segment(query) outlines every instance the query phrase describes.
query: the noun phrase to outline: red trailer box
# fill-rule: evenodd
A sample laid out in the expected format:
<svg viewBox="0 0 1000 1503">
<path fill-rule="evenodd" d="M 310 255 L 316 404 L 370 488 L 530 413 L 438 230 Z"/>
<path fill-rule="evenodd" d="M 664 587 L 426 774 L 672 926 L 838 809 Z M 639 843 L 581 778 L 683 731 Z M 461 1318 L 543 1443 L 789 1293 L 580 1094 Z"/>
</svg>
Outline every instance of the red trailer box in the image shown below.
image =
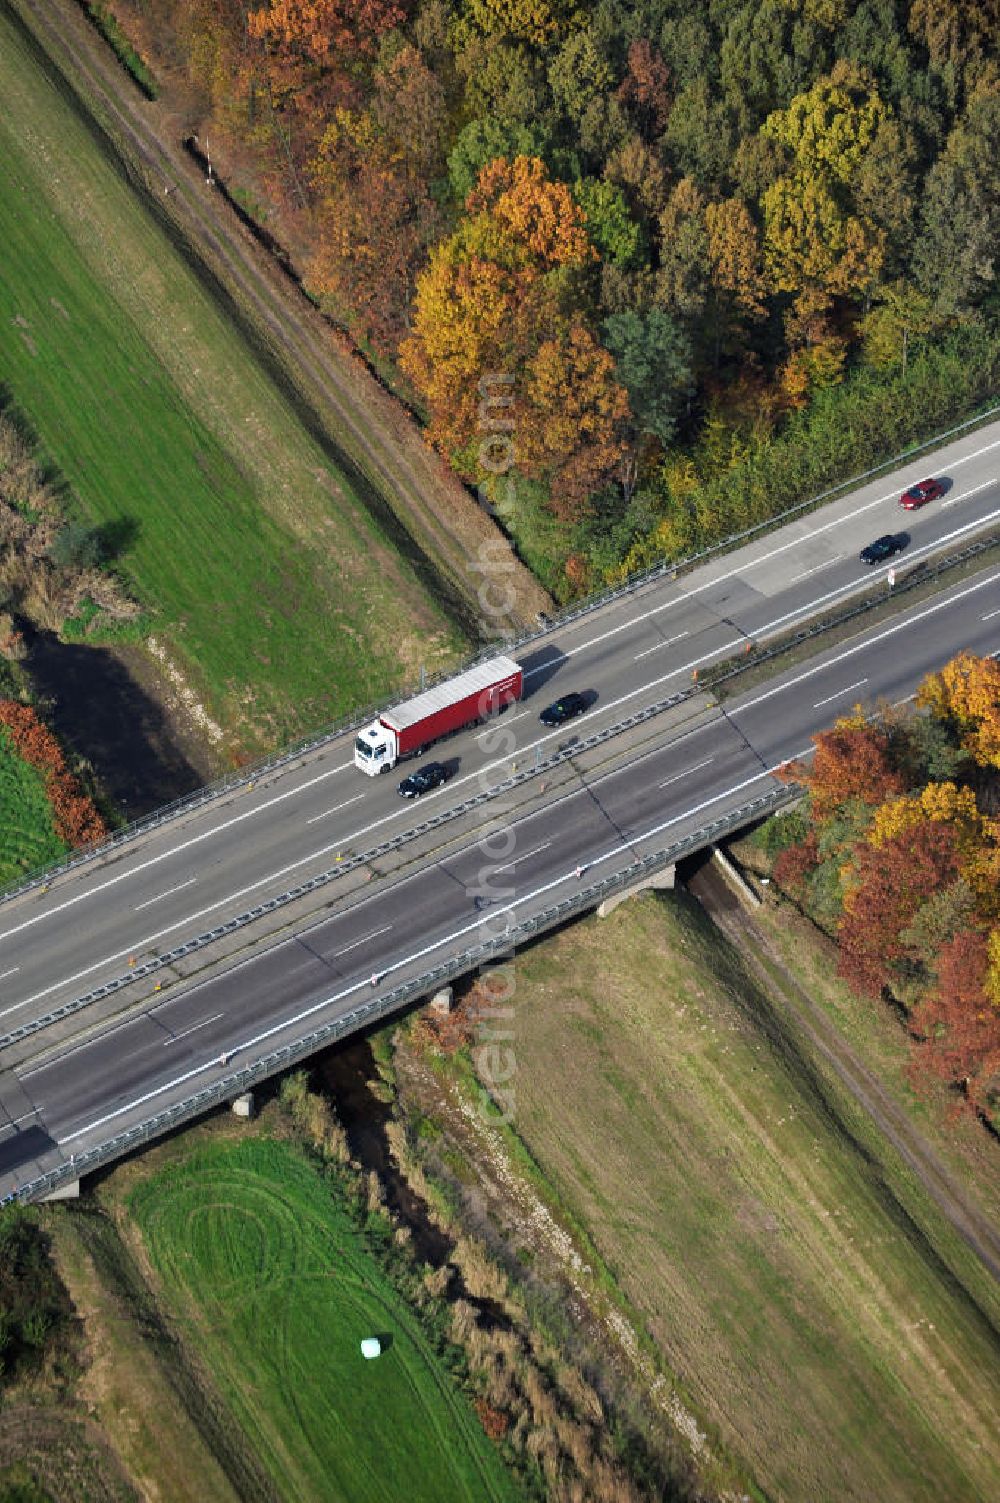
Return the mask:
<svg viewBox="0 0 1000 1503">
<path fill-rule="evenodd" d="M 499 657 L 478 665 L 382 714 L 356 737 L 354 764 L 367 774 L 373 776 L 391 769 L 402 756 L 419 752 L 441 737 L 495 714 L 521 698 L 523 691 L 523 671 L 517 663 L 507 657 Z"/>
</svg>

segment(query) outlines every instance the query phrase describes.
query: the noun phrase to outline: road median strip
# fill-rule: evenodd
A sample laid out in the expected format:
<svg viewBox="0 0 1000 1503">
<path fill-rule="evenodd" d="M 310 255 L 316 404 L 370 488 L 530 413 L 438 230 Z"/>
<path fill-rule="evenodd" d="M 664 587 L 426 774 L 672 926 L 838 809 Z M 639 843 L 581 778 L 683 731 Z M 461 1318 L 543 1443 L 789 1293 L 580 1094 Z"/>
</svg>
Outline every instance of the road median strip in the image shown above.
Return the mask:
<svg viewBox="0 0 1000 1503">
<path fill-rule="evenodd" d="M 893 599 L 937 582 L 942 575 L 978 558 L 1000 545 L 1000 534 L 994 533 L 935 563 L 923 563 L 894 590 L 890 598 L 880 591 L 768 646 L 698 671 L 690 684 L 586 738 L 565 743 L 553 753 L 475 795 L 362 852 L 343 856 L 331 867 L 156 956 L 132 967 L 105 983 L 0 1036 L 1 1051 L 158 972 L 358 870 L 400 850 L 421 837 L 522 786 L 573 761 L 577 757 L 612 740 L 703 693 L 724 695 L 727 684 L 762 666 L 770 667 L 808 642 L 817 641 L 858 618 L 884 608 Z"/>
<path fill-rule="evenodd" d="M 62 1184 L 91 1171 L 281 1071 L 324 1046 L 368 1026 L 478 965 L 509 953 L 517 944 L 593 907 L 612 893 L 623 891 L 748 822 L 773 812 L 799 795 L 796 788 L 780 788 L 753 799 L 677 841 L 585 887 L 496 936 L 470 946 L 407 981 L 261 1058 L 136 1125 L 78 1154 L 73 1153 L 62 1165 L 11 1191 L 4 1200 L 25 1202 L 40 1199 Z M 222 1058 L 225 1065 L 242 1046 L 236 1044 Z M 327 1003 L 321 1000 L 312 1010 L 319 1011 Z"/>
</svg>

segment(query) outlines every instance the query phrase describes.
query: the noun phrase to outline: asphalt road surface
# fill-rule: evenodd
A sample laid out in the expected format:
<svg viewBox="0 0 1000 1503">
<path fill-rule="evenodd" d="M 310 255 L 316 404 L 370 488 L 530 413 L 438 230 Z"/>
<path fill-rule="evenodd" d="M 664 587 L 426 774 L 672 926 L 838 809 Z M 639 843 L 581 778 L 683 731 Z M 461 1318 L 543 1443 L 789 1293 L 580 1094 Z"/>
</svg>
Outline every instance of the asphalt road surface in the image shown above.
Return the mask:
<svg viewBox="0 0 1000 1503">
<path fill-rule="evenodd" d="M 132 961 L 142 962 L 323 871 L 343 852 L 366 850 L 410 828 L 424 813 L 458 803 L 482 784 L 565 743 L 568 730 L 544 731 L 537 711 L 569 689 L 585 691 L 595 703 L 571 730 L 588 735 L 687 685 L 694 670 L 789 629 L 887 575 L 889 565 L 870 568 L 857 561 L 860 547 L 882 532 L 906 530 L 912 541 L 893 563 L 899 576 L 939 548 L 959 548 L 979 531 L 1000 525 L 1000 423 L 976 431 L 940 452 L 679 579 L 662 580 L 543 636 L 519 654 L 525 669 L 526 701 L 504 718 L 506 749 L 489 730 L 452 737 L 428 754 L 447 763 L 453 775 L 447 786 L 414 805 L 396 794 L 397 779 L 414 763 L 402 763 L 398 775 L 369 780 L 351 765 L 352 735 L 335 739 L 274 775 L 228 794 L 54 880 L 46 892 L 35 890 L 0 905 L 0 1033 L 43 1015 L 122 974 Z M 948 487 L 945 497 L 912 514 L 898 508 L 903 487 L 927 473 L 944 477 Z"/>
<path fill-rule="evenodd" d="M 810 748 L 810 735 L 855 703 L 883 696 L 895 702 L 910 697 L 923 673 L 965 646 L 983 654 L 1000 648 L 1000 570 L 993 567 L 892 619 L 718 705 L 707 703 L 690 724 L 604 771 L 581 773 L 551 801 L 496 819 L 429 860 L 299 927 L 294 934 L 202 980 L 138 1002 L 131 1014 L 32 1057 L 0 1075 L 0 1193 L 5 1193 L 218 1079 L 450 956 L 580 888 L 582 870 L 590 881 L 611 874 L 774 786 L 774 769 Z M 117 884 L 117 871 L 93 867 L 107 895 L 99 904 L 86 898 L 64 911 L 83 930 L 89 917 L 128 894 L 134 875 Z M 352 771 L 344 786 L 358 788 Z"/>
</svg>

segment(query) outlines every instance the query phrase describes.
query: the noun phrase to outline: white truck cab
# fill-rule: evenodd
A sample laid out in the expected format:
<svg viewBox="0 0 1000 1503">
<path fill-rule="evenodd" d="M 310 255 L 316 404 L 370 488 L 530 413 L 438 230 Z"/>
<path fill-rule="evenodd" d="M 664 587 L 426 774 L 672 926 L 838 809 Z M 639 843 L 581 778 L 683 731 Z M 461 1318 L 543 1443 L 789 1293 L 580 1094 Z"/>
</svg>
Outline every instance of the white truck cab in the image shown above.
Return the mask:
<svg viewBox="0 0 1000 1503">
<path fill-rule="evenodd" d="M 394 733 L 379 721 L 375 721 L 358 734 L 355 742 L 354 753 L 354 765 L 369 776 L 374 776 L 392 769 L 398 760 L 398 742 Z"/>
</svg>

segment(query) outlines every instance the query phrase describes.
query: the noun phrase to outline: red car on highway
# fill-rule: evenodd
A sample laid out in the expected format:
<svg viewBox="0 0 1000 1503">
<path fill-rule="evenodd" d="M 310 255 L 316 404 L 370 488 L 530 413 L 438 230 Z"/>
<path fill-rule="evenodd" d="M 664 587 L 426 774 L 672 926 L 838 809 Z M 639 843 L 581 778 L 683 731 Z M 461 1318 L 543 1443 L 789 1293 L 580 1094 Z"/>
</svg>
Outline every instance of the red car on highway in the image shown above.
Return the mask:
<svg viewBox="0 0 1000 1503">
<path fill-rule="evenodd" d="M 937 499 L 943 495 L 945 488 L 942 482 L 937 479 L 927 479 L 912 486 L 901 495 L 899 504 L 906 510 L 916 509 L 933 500 Z"/>
</svg>

